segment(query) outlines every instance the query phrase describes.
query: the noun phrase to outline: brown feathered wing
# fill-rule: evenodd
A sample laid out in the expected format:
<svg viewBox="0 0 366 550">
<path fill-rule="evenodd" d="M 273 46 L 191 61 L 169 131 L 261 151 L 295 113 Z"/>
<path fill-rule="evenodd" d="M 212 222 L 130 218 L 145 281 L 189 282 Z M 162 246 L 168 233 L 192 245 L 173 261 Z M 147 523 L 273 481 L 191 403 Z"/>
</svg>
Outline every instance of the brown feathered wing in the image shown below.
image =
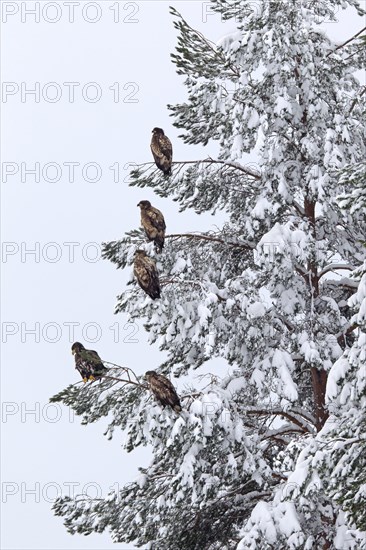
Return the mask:
<svg viewBox="0 0 366 550">
<path fill-rule="evenodd" d="M 160 374 L 155 373 L 155 376 L 150 376 L 149 381 L 150 389 L 159 402 L 164 406 L 169 406 L 177 412 L 180 412 L 182 409 L 179 398 L 174 387 L 168 378 Z"/>
<path fill-rule="evenodd" d="M 157 167 L 163 171 L 165 175 L 171 175 L 172 153 L 172 146 L 171 142 L 167 136 L 159 134 L 160 135 L 153 135 L 151 142 L 151 150 Z"/>
<path fill-rule="evenodd" d="M 156 268 L 156 264 L 154 260 L 145 255 L 137 254 L 134 261 L 134 273 L 140 286 L 153 300 L 159 298 L 160 298 L 160 286 L 158 274 Z"/>
<path fill-rule="evenodd" d="M 154 241 L 157 251 L 161 252 L 164 245 L 165 234 L 166 226 L 163 214 L 157 208 L 150 206 L 150 207 L 141 211 L 141 222 L 144 229 L 147 237 L 150 241 Z"/>
<path fill-rule="evenodd" d="M 85 348 L 75 353 L 75 367 L 81 375 L 83 379 L 88 379 L 92 376 L 95 378 L 97 378 L 104 374 L 105 374 L 109 371 L 104 365 L 97 352 L 93 350 L 87 350 Z"/>
</svg>

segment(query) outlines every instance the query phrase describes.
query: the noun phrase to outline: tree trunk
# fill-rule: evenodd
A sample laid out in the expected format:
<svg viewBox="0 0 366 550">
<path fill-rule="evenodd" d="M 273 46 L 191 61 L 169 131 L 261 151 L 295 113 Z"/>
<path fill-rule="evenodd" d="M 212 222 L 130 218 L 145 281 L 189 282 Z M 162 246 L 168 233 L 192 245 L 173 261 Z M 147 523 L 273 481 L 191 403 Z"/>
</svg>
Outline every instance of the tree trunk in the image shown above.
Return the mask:
<svg viewBox="0 0 366 550">
<path fill-rule="evenodd" d="M 317 369 L 316 367 L 311 367 L 311 375 L 313 392 L 314 400 L 314 413 L 316 421 L 316 427 L 318 432 L 322 428 L 325 422 L 329 415 L 325 407 L 325 393 L 326 389 L 327 375 L 326 371 Z"/>
<path fill-rule="evenodd" d="M 310 367 L 314 402 L 314 414 L 316 421 L 316 427 L 318 431 L 322 428 L 328 416 L 325 406 L 325 394 L 326 390 L 327 374 L 324 370 L 320 370 L 315 367 Z M 311 233 L 314 240 L 314 244 L 315 248 L 313 257 L 308 263 L 310 299 L 312 303 L 319 295 L 319 280 L 317 266 L 316 243 L 316 222 L 315 211 L 316 201 L 305 197 L 304 202 L 304 207 L 305 215 L 309 222 L 311 227 Z"/>
</svg>

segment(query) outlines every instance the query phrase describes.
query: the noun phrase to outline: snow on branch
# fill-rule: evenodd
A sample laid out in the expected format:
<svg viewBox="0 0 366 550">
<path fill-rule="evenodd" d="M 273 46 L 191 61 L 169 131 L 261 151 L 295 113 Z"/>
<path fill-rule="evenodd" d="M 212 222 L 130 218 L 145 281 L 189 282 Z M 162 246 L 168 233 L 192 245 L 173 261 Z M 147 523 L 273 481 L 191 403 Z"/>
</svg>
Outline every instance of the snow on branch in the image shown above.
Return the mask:
<svg viewBox="0 0 366 550">
<path fill-rule="evenodd" d="M 354 290 L 358 288 L 359 283 L 356 281 L 346 277 L 343 277 L 343 278 L 339 280 L 327 279 L 325 283 L 327 287 L 343 287 L 348 288 Z"/>
<path fill-rule="evenodd" d="M 301 434 L 305 433 L 304 429 L 301 428 L 292 424 L 285 424 L 285 425 L 277 429 L 270 430 L 266 432 L 262 438 L 263 440 L 270 439 L 275 439 L 282 438 L 283 436 L 296 434 Z"/>
<path fill-rule="evenodd" d="M 318 278 L 319 279 L 327 273 L 339 270 L 343 270 L 354 271 L 356 268 L 356 266 L 351 265 L 347 263 L 348 264 L 338 263 L 332 263 L 327 266 L 319 273 Z"/>
<path fill-rule="evenodd" d="M 192 239 L 204 240 L 208 241 L 217 242 L 226 246 L 230 246 L 239 248 L 243 248 L 247 250 L 251 250 L 255 249 L 255 243 L 243 243 L 233 242 L 208 235 L 201 234 L 187 233 L 183 233 L 181 234 L 176 234 L 166 235 L 164 239 L 177 239 L 181 238 Z"/>
<path fill-rule="evenodd" d="M 336 338 L 338 343 L 341 345 L 342 345 L 346 336 L 350 334 L 360 326 L 356 323 L 352 323 L 354 324 L 347 324 L 345 328 L 343 330 L 336 334 L 335 338 Z"/>
<path fill-rule="evenodd" d="M 279 408 L 268 409 L 256 408 L 251 408 L 246 411 L 249 415 L 268 416 L 281 416 L 289 420 L 301 429 L 303 433 L 314 433 L 314 429 L 312 425 L 300 414 L 296 413 L 292 411 L 285 411 Z"/>
<path fill-rule="evenodd" d="M 172 161 L 172 165 L 183 166 L 191 164 L 217 164 L 229 167 L 242 172 L 252 177 L 257 180 L 261 180 L 261 175 L 257 172 L 250 168 L 237 162 L 232 162 L 215 159 L 208 157 L 209 158 L 198 160 L 176 161 Z M 154 167 L 156 163 L 152 162 L 137 164 L 132 172 L 134 172 L 142 167 Z M 154 172 L 160 175 L 159 173 L 159 169 L 155 167 Z"/>
<path fill-rule="evenodd" d="M 55 403 L 60 402 L 74 410 L 77 415 L 82 416 L 82 424 L 87 424 L 98 420 L 113 411 L 114 419 L 110 424 L 106 433 L 112 434 L 114 426 L 119 426 L 122 430 L 127 424 L 129 415 L 136 406 L 140 403 L 142 396 L 149 389 L 148 386 L 140 382 L 139 377 L 130 369 L 103 360 L 104 365 L 108 365 L 108 371 L 106 375 L 101 375 L 96 381 L 88 382 L 84 384 L 81 381 L 70 385 L 65 389 L 50 398 L 50 403 Z M 122 401 L 125 403 L 124 409 L 120 409 L 120 405 Z"/>
</svg>

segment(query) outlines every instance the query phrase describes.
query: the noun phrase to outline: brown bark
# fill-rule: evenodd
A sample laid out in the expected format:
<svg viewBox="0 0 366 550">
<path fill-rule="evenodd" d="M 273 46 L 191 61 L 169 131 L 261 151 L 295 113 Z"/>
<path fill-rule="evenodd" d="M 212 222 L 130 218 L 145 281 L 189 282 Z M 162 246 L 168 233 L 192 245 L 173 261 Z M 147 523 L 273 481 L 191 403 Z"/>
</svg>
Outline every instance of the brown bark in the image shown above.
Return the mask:
<svg viewBox="0 0 366 550">
<path fill-rule="evenodd" d="M 328 417 L 328 413 L 325 407 L 325 396 L 327 379 L 327 375 L 326 371 L 317 369 L 316 367 L 310 367 L 314 404 L 315 426 L 318 431 L 322 428 L 325 422 Z M 313 300 L 319 296 L 319 277 L 317 269 L 317 264 L 316 251 L 314 251 L 314 256 L 310 259 L 308 264 L 309 282 L 309 290 L 311 294 L 310 299 Z M 310 229 L 315 244 L 316 242 L 316 234 L 315 201 L 305 196 L 304 205 L 305 214 L 310 224 Z"/>
<path fill-rule="evenodd" d="M 327 374 L 326 371 L 317 369 L 316 367 L 311 367 L 311 374 L 314 402 L 315 426 L 318 431 L 322 428 L 325 422 L 329 415 L 325 407 L 325 394 L 327 378 Z"/>
<path fill-rule="evenodd" d="M 315 243 L 316 241 L 315 213 L 315 201 L 310 199 L 306 197 L 304 201 L 304 208 L 305 216 L 308 220 L 310 224 L 310 230 Z M 311 291 L 314 299 L 319 295 L 319 279 L 317 271 L 316 256 L 316 250 L 313 257 L 309 262 L 308 267 L 308 271 L 310 275 L 311 281 Z"/>
</svg>

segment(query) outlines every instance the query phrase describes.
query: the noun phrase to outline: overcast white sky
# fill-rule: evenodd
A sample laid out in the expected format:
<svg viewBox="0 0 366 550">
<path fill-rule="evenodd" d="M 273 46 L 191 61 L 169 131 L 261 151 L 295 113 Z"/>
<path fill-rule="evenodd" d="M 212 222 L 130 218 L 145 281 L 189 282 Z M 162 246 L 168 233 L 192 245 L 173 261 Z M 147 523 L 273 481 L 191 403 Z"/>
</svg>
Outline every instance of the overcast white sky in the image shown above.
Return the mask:
<svg viewBox="0 0 366 550">
<path fill-rule="evenodd" d="M 108 535 L 69 536 L 60 519 L 54 517 L 50 506 L 59 489 L 63 494 L 85 491 L 102 496 L 133 478 L 138 465 L 146 465 L 150 454 L 143 449 L 129 455 L 121 449 L 122 435 L 109 442 L 102 435 L 105 424 L 81 427 L 78 418 L 70 417 L 67 409 L 48 404 L 48 398 L 79 378 L 69 349 L 75 339 L 98 351 L 101 357 L 144 373 L 146 361 L 157 366 L 164 360 L 160 352 L 147 346 L 142 325 L 126 326 L 126 317 L 113 315 L 116 295 L 122 291 L 128 274 L 116 271 L 111 263 L 99 259 L 100 242 L 121 238 L 124 232 L 139 226 L 138 200 L 148 199 L 164 212 L 169 232 L 210 229 L 222 223 L 224 216 L 197 216 L 193 213 L 178 214 L 177 203 L 154 197 L 153 192 L 127 187 L 128 164 L 152 161 L 149 146 L 152 127 L 162 127 L 173 142 L 175 159 L 196 159 L 216 154 L 215 144 L 204 148 L 184 145 L 178 138 L 165 104 L 181 102 L 186 96 L 182 83 L 169 59 L 177 41 L 168 7 L 172 3 L 192 25 L 215 41 L 232 29 L 232 23 L 223 24 L 218 15 L 207 14 L 208 2 L 189 1 L 85 2 L 1 2 L 2 120 L 1 150 L 2 168 L 2 298 L 1 302 L 2 324 L 2 549 L 7 550 L 52 550 L 128 548 L 111 542 Z M 353 13 L 341 14 L 340 22 L 322 25 L 340 43 L 360 29 L 364 22 Z M 34 89 L 39 97 L 25 92 Z"/>
</svg>

